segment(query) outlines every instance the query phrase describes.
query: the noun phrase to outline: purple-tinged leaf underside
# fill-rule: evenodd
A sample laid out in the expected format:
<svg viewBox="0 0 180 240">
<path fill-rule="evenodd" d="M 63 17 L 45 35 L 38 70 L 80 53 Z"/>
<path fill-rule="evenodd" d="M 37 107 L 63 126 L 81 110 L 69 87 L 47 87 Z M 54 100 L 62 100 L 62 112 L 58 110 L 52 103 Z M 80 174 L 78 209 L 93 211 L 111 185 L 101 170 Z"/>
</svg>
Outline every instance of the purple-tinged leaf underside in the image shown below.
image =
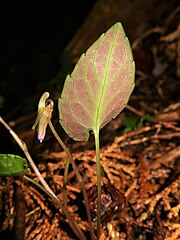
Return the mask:
<svg viewBox="0 0 180 240">
<path fill-rule="evenodd" d="M 86 53 L 81 56 L 72 73 L 73 74 L 67 76 L 61 96 L 59 100 L 59 105 L 60 123 L 69 136 L 78 141 L 88 140 L 90 130 L 97 132 L 120 113 L 124 109 L 133 90 L 134 86 L 135 65 L 133 59 L 131 48 L 122 26 L 121 23 L 117 23 L 109 29 L 106 33 L 101 35 L 99 39 L 88 49 Z"/>
</svg>

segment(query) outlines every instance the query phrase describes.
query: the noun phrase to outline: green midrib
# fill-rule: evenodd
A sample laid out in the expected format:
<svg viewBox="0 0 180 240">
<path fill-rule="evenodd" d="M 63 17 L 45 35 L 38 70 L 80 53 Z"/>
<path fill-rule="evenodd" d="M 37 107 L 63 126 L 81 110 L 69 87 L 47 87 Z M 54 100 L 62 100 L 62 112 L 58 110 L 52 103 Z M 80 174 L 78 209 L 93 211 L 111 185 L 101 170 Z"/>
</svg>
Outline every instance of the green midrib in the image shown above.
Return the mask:
<svg viewBox="0 0 180 240">
<path fill-rule="evenodd" d="M 106 69 L 103 79 L 103 85 L 99 99 L 99 103 L 97 107 L 96 118 L 95 123 L 95 127 L 94 132 L 99 132 L 100 125 L 99 123 L 100 113 L 102 101 L 104 93 L 104 91 L 106 84 L 108 74 L 109 70 L 110 62 L 111 62 L 111 58 L 113 51 L 114 46 L 116 37 L 117 37 L 118 29 L 117 29 L 112 42 L 111 45 L 106 65 Z"/>
</svg>

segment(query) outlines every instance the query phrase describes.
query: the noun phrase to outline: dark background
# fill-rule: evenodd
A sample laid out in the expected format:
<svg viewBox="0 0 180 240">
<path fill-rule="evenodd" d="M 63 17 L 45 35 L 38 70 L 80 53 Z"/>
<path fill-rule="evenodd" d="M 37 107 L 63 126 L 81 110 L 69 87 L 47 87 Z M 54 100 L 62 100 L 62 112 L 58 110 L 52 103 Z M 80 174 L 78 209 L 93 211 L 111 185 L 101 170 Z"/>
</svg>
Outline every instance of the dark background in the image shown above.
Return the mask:
<svg viewBox="0 0 180 240">
<path fill-rule="evenodd" d="M 5 116 L 7 120 L 18 116 L 18 114 L 24 114 L 33 109 L 32 97 L 39 92 L 38 97 L 45 91 L 48 90 L 48 84 L 54 77 L 61 67 L 61 54 L 64 48 L 73 36 L 89 12 L 96 0 L 80 0 L 78 1 L 50 1 L 46 2 L 34 1 L 26 1 L 22 2 L 14 1 L 11 3 L 7 2 L 0 5 L 0 31 L 1 35 L 0 40 L 0 94 L 3 98 L 4 101 L 3 106 L 0 110 L 1 114 Z"/>
</svg>

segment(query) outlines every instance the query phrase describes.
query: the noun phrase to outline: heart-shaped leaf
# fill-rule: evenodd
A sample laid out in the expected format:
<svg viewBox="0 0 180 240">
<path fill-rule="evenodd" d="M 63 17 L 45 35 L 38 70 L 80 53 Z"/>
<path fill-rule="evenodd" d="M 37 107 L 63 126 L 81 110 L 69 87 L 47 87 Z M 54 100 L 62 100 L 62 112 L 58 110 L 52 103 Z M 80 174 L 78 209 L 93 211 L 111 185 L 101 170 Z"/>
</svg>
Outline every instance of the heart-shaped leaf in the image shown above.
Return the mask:
<svg viewBox="0 0 180 240">
<path fill-rule="evenodd" d="M 75 140 L 87 140 L 89 136 L 89 131 L 99 132 L 100 127 L 101 128 L 118 115 L 126 105 L 134 86 L 135 65 L 133 59 L 131 48 L 122 26 L 121 23 L 117 23 L 109 29 L 106 33 L 101 35 L 99 39 L 88 49 L 86 53 L 81 56 L 71 75 L 67 76 L 59 103 L 60 122 L 66 132 Z"/>
</svg>

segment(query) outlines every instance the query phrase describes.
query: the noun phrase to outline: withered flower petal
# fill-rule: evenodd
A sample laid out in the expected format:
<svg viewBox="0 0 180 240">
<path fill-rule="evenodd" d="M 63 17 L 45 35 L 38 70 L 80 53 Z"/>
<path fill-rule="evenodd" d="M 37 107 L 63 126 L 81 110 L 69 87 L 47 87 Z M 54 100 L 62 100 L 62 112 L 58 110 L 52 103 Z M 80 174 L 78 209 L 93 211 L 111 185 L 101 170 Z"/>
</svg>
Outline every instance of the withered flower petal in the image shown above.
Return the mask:
<svg viewBox="0 0 180 240">
<path fill-rule="evenodd" d="M 49 97 L 49 92 L 45 92 L 41 97 L 39 101 L 38 108 L 38 112 L 37 117 L 34 124 L 32 128 L 34 130 L 37 126 L 38 135 L 38 139 L 42 144 L 42 142 L 44 139 L 46 131 L 47 125 L 48 125 L 50 120 L 52 116 L 52 113 L 54 104 L 52 100 L 47 98 Z"/>
</svg>

